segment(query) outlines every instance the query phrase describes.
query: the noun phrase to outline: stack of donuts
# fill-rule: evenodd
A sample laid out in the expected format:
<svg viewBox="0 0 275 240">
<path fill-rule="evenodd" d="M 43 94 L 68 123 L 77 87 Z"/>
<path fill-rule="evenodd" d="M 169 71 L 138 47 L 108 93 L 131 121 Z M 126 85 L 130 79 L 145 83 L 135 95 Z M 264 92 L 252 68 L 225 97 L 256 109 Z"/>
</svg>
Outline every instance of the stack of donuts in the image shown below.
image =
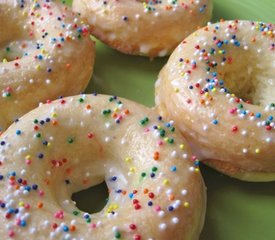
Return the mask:
<svg viewBox="0 0 275 240">
<path fill-rule="evenodd" d="M 198 166 L 202 162 L 229 176 L 247 181 L 275 181 L 274 140 L 275 123 L 273 117 L 275 105 L 272 101 L 275 82 L 271 69 L 275 60 L 274 25 L 250 21 L 233 20 L 210 24 L 213 5 L 211 0 L 146 1 L 106 0 L 74 0 L 71 7 L 67 4 L 52 0 L 0 0 L 0 23 L 0 44 L 0 147 L 0 239 L 57 239 L 80 240 L 89 239 L 178 240 L 198 240 L 204 224 L 206 208 L 206 188 Z M 117 96 L 92 93 L 85 90 L 92 76 L 95 59 L 95 44 L 91 34 L 114 49 L 126 54 L 139 55 L 151 58 L 171 55 L 160 73 L 155 85 L 155 108 L 149 108 L 137 103 Z M 72 194 L 96 185 L 106 181 L 109 194 L 107 204 L 100 212 L 93 214 L 79 210 L 72 198 Z"/>
</svg>

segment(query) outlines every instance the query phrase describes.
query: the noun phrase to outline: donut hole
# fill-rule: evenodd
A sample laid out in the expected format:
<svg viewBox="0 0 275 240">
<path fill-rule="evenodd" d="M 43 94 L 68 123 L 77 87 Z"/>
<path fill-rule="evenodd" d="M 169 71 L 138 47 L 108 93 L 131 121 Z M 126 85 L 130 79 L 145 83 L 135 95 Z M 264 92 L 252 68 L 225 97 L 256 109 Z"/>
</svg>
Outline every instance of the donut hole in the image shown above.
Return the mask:
<svg viewBox="0 0 275 240">
<path fill-rule="evenodd" d="M 15 41 L 11 41 L 7 44 L 0 45 L 0 61 L 4 63 L 7 62 L 9 62 L 17 60 L 29 55 L 31 49 L 33 49 L 36 47 L 32 41 L 22 40 L 17 40 Z"/>
<path fill-rule="evenodd" d="M 71 198 L 75 202 L 78 209 L 84 212 L 91 213 L 95 213 L 99 212 L 104 208 L 107 203 L 109 195 L 107 186 L 105 182 L 102 183 L 97 185 L 81 191 L 74 193 L 73 194 Z"/>
<path fill-rule="evenodd" d="M 17 60 L 27 55 L 29 51 L 34 45 L 33 40 L 29 34 L 26 34 L 32 32 L 28 29 L 24 29 L 24 25 L 26 28 L 25 19 L 20 15 L 18 16 L 12 12 L 6 11 L 0 11 L 0 22 L 6 24 L 1 24 L 0 29 L 0 62 L 8 62 L 12 61 Z"/>
<path fill-rule="evenodd" d="M 227 61 L 225 65 L 218 67 L 217 71 L 219 75 L 219 79 L 224 81 L 224 86 L 228 91 L 244 101 L 257 105 L 264 106 L 268 105 L 274 101 L 275 81 L 275 77 L 270 70 L 273 68 L 272 63 L 273 63 L 272 58 L 275 62 L 274 56 L 269 54 L 242 49 L 238 47 L 238 50 L 234 49 L 227 49 Z"/>
</svg>

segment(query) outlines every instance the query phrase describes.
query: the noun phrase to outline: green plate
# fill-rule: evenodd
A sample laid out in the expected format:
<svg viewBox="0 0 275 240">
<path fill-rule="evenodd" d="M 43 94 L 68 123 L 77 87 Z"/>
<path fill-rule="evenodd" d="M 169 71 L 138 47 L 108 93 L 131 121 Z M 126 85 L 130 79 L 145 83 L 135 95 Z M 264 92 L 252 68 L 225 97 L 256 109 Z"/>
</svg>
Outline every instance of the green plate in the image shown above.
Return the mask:
<svg viewBox="0 0 275 240">
<path fill-rule="evenodd" d="M 202 240 L 275 240 L 275 183 L 249 183 L 238 181 L 222 175 L 206 167 L 202 167 L 202 171 L 207 187 L 208 199 L 206 221 L 201 237 Z M 148 106 L 154 106 L 154 83 L 157 78 L 158 73 L 168 58 L 156 59 L 152 61 L 146 58 L 123 55 L 97 42 L 97 54 L 94 75 L 86 93 L 95 92 L 120 96 L 126 98 L 142 103 Z M 213 21 L 221 19 L 240 19 L 257 20 L 271 22 L 275 22 L 275 0 L 214 0 L 214 10 Z M 76 194 L 73 198 L 77 201 L 77 205 L 83 210 L 90 211 L 98 211 L 104 206 L 107 193 L 105 184 L 81 193 Z M 95 197 L 100 198 L 100 205 Z"/>
</svg>

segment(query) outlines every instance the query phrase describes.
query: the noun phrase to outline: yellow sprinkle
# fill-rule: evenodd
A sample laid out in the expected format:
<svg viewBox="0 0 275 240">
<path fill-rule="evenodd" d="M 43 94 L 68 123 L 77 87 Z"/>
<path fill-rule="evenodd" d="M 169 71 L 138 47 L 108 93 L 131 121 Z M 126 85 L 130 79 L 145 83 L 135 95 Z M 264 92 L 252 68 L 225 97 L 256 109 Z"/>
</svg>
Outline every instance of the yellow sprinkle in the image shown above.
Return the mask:
<svg viewBox="0 0 275 240">
<path fill-rule="evenodd" d="M 129 157 L 126 157 L 125 160 L 125 162 L 129 163 L 130 162 L 133 160 Z"/>
<path fill-rule="evenodd" d="M 36 70 L 40 70 L 41 68 L 41 66 L 40 65 L 36 65 L 35 68 Z"/>
<path fill-rule="evenodd" d="M 30 160 L 31 159 L 31 155 L 27 155 L 25 158 L 26 160 Z"/>
<path fill-rule="evenodd" d="M 235 94 L 232 93 L 231 96 L 234 97 L 235 97 Z"/>
<path fill-rule="evenodd" d="M 163 179 L 163 185 L 168 185 L 169 184 L 169 180 L 165 179 L 164 181 Z"/>
<path fill-rule="evenodd" d="M 199 168 L 195 168 L 195 173 L 199 173 L 200 171 L 200 169 Z"/>
<path fill-rule="evenodd" d="M 58 117 L 57 116 L 57 113 L 52 113 L 51 117 L 52 116 L 54 118 Z"/>
<path fill-rule="evenodd" d="M 179 92 L 179 88 L 175 88 L 175 92 L 178 93 Z"/>
<path fill-rule="evenodd" d="M 180 144 L 180 149 L 184 150 L 182 149 L 184 149 L 184 144 Z"/>
<path fill-rule="evenodd" d="M 134 167 L 130 167 L 129 171 L 132 173 L 136 172 L 136 168 Z"/>
<path fill-rule="evenodd" d="M 256 154 L 260 153 L 260 149 L 258 147 L 256 150 L 255 148 L 255 153 L 258 153 Z"/>
<path fill-rule="evenodd" d="M 214 88 L 210 91 L 215 92 L 216 92 L 216 88 Z"/>
<path fill-rule="evenodd" d="M 184 207 L 188 208 L 189 206 L 189 202 L 184 202 Z"/>
<path fill-rule="evenodd" d="M 19 202 L 18 206 L 20 207 L 24 206 L 24 202 L 20 201 L 22 202 Z"/>
<path fill-rule="evenodd" d="M 118 209 L 118 204 L 110 204 L 110 205 L 107 209 L 106 213 L 110 213 L 117 209 Z"/>
<path fill-rule="evenodd" d="M 168 137 L 166 137 L 164 139 L 166 143 L 168 141 Z"/>
<path fill-rule="evenodd" d="M 114 108 L 114 112 L 118 112 L 118 108 L 116 108 L 118 107 Z"/>
<path fill-rule="evenodd" d="M 6 58 L 5 57 L 2 61 L 3 63 L 7 63 L 8 62 Z"/>
</svg>

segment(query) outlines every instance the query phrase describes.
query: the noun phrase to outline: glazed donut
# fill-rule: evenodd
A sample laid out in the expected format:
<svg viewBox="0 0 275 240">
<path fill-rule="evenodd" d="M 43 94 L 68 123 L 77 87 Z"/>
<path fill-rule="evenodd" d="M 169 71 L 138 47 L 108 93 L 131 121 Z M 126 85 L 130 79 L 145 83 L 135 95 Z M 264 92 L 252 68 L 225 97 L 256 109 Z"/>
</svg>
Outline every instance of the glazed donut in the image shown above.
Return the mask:
<svg viewBox="0 0 275 240">
<path fill-rule="evenodd" d="M 43 105 L 27 114 L 9 128 L 0 138 L 0 187 L 0 233 L 3 238 L 12 237 L 20 239 L 122 239 L 197 239 L 203 224 L 205 209 L 205 187 L 198 168 L 197 161 L 191 153 L 185 141 L 176 133 L 172 123 L 166 123 L 152 110 L 127 100 L 114 97 L 90 95 L 83 95 L 62 99 Z M 71 200 L 71 194 L 104 181 L 105 180 L 109 189 L 109 201 L 101 212 L 92 215 L 79 210 Z"/>
<path fill-rule="evenodd" d="M 275 56 L 274 51 L 275 47 L 274 36 L 275 30 L 274 25 L 259 22 L 239 21 L 225 21 L 202 28 L 184 40 L 173 53 L 165 66 L 161 71 L 156 86 L 156 104 L 159 111 L 165 117 L 173 119 L 182 133 L 190 142 L 197 156 L 205 163 L 230 176 L 248 181 L 268 181 L 275 180 L 275 125 L 273 117 L 275 109 L 274 98 L 275 87 L 274 68 Z"/>
<path fill-rule="evenodd" d="M 1 94 L 0 99 L 0 132 L 7 128 L 16 119 L 37 106 L 39 102 L 63 96 L 78 94 L 85 89 L 91 77 L 95 55 L 94 42 L 90 39 L 88 31 L 88 25 L 84 24 L 77 14 L 73 13 L 69 7 L 56 1 L 48 0 L 37 0 L 33 1 L 29 0 L 16 1 L 0 0 L 0 90 Z"/>
<path fill-rule="evenodd" d="M 132 0 L 134 1 L 122 0 L 117 1 L 111 0 L 73 0 L 73 9 L 87 18 L 92 30 L 92 34 L 105 43 L 115 49 L 127 54 L 142 55 L 153 57 L 160 56 L 164 56 L 170 54 L 179 43 L 199 26 L 204 26 L 210 20 L 212 13 L 212 0 L 201 0 L 195 1 L 185 0 L 173 1 L 165 0 L 161 1 L 155 0 L 151 1 L 143 0 Z"/>
</svg>

